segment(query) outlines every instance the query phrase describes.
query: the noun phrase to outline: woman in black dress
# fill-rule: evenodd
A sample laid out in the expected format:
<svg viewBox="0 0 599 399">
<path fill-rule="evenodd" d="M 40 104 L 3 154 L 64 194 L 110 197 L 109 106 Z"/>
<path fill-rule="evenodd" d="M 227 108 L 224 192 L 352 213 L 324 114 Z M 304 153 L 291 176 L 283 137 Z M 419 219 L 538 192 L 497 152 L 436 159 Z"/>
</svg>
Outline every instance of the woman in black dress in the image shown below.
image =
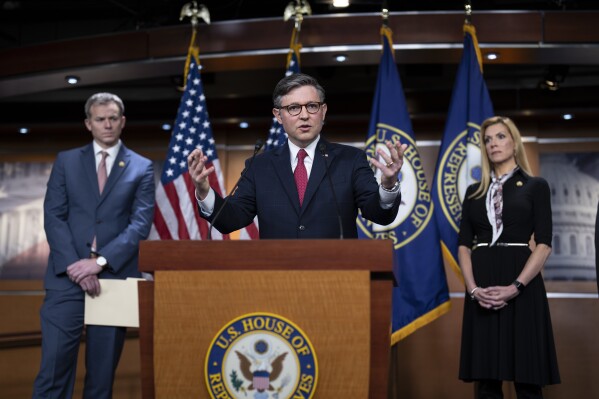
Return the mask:
<svg viewBox="0 0 599 399">
<path fill-rule="evenodd" d="M 541 271 L 551 251 L 552 221 L 549 185 L 541 177 L 532 177 L 519 131 L 509 118 L 495 116 L 484 121 L 481 127 L 482 148 L 481 153 L 482 180 L 468 188 L 463 203 L 462 220 L 460 229 L 458 256 L 467 291 L 467 298 L 464 307 L 459 378 L 467 382 L 478 381 L 478 398 L 502 398 L 502 381 L 513 381 L 518 398 L 542 398 L 541 386 L 560 383 L 560 380 L 547 297 Z M 528 246 L 532 236 L 534 240 L 533 250 Z"/>
</svg>

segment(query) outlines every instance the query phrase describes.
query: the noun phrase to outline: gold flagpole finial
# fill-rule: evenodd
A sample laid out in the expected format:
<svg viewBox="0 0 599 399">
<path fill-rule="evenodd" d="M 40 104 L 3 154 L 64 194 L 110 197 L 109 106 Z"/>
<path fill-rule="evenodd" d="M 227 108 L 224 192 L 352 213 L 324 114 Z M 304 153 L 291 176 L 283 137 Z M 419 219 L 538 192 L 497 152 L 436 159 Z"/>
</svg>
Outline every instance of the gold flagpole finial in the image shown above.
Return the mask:
<svg viewBox="0 0 599 399">
<path fill-rule="evenodd" d="M 206 24 L 210 24 L 210 15 L 207 7 L 202 4 L 198 6 L 196 1 L 191 1 L 191 2 L 184 4 L 180 13 L 180 21 L 187 17 L 191 17 L 192 35 L 184 69 L 184 81 L 183 86 L 177 88 L 182 92 L 185 88 L 190 66 L 193 58 L 197 61 L 199 67 L 200 64 L 199 55 L 199 46 L 196 41 L 197 39 L 197 28 L 200 17 Z"/>
<path fill-rule="evenodd" d="M 465 24 L 471 24 L 472 9 L 471 0 L 466 0 L 464 5 L 465 11 Z"/>
<path fill-rule="evenodd" d="M 295 22 L 295 28 L 298 32 L 301 28 L 301 24 L 303 21 L 303 15 L 311 15 L 312 11 L 310 6 L 307 0 L 296 0 L 289 3 L 286 7 L 284 11 L 284 21 L 286 21 L 293 17 Z"/>
<path fill-rule="evenodd" d="M 191 23 L 194 30 L 198 24 L 200 17 L 206 24 L 210 24 L 210 15 L 207 7 L 202 4 L 198 6 L 196 1 L 192 1 L 183 5 L 180 14 L 180 21 L 187 17 L 191 17 Z"/>
<path fill-rule="evenodd" d="M 389 16 L 389 11 L 387 8 L 383 8 L 382 10 L 382 14 L 381 15 L 383 20 L 383 24 L 384 26 L 388 26 Z"/>
</svg>

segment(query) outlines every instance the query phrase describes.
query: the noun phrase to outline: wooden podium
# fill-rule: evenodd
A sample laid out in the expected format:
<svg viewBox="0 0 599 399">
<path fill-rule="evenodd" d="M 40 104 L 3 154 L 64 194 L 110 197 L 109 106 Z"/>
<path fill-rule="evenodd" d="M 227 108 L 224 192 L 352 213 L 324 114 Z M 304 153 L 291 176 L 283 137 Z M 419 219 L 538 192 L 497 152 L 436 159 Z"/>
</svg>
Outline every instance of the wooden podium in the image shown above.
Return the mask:
<svg viewBox="0 0 599 399">
<path fill-rule="evenodd" d="M 318 359 L 318 380 L 313 398 L 351 397 L 387 399 L 389 368 L 391 300 L 393 282 L 392 263 L 392 243 L 387 240 L 276 240 L 233 241 L 143 241 L 140 246 L 139 268 L 143 272 L 154 273 L 155 282 L 139 282 L 140 312 L 140 337 L 142 392 L 143 398 L 188 397 L 210 398 L 204 377 L 204 360 L 208 349 L 219 329 L 232 319 L 253 312 L 264 312 L 282 315 L 295 323 L 309 336 Z"/>
</svg>

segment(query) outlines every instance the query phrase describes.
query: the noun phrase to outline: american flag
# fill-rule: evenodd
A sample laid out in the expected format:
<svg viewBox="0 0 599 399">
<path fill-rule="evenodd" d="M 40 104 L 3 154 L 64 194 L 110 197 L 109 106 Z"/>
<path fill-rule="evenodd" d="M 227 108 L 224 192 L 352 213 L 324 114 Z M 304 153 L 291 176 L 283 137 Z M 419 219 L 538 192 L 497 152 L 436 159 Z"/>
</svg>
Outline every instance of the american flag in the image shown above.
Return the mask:
<svg viewBox="0 0 599 399">
<path fill-rule="evenodd" d="M 208 158 L 207 168 L 214 166 L 216 171 L 210 175 L 209 180 L 212 188 L 221 195 L 225 192 L 222 172 L 215 145 L 205 99 L 201 76 L 201 66 L 197 55 L 192 50 L 184 94 L 181 99 L 160 181 L 156 190 L 156 203 L 154 219 L 150 239 L 176 240 L 193 239 L 204 239 L 208 238 L 209 223 L 200 217 L 195 196 L 195 189 L 187 168 L 187 156 L 196 148 L 200 148 Z M 257 238 L 258 234 L 256 226 L 252 224 L 241 232 L 241 238 Z M 223 235 L 214 228 L 211 235 L 213 239 L 229 239 L 229 235 Z"/>
<path fill-rule="evenodd" d="M 287 138 L 287 134 L 284 130 L 282 125 L 277 121 L 276 117 L 273 116 L 272 124 L 269 133 L 266 143 L 265 147 L 265 151 L 267 151 L 280 146 L 284 144 Z M 291 56 L 289 60 L 285 76 L 288 76 L 300 72 L 299 57 L 296 50 L 292 50 Z"/>
</svg>

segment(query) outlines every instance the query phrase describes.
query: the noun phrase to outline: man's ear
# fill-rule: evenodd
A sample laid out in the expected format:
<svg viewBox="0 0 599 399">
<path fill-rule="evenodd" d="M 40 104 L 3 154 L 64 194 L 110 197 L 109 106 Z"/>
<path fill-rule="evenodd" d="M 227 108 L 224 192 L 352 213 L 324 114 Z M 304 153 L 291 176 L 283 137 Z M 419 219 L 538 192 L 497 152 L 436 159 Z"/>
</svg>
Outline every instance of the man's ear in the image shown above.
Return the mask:
<svg viewBox="0 0 599 399">
<path fill-rule="evenodd" d="M 282 121 L 280 113 L 280 109 L 276 108 L 273 108 L 272 110 L 273 114 L 279 123 L 282 124 Z"/>
<path fill-rule="evenodd" d="M 91 123 L 89 119 L 85 119 L 84 122 L 85 125 L 89 132 L 90 130 L 90 133 L 92 129 L 91 128 Z"/>
</svg>

